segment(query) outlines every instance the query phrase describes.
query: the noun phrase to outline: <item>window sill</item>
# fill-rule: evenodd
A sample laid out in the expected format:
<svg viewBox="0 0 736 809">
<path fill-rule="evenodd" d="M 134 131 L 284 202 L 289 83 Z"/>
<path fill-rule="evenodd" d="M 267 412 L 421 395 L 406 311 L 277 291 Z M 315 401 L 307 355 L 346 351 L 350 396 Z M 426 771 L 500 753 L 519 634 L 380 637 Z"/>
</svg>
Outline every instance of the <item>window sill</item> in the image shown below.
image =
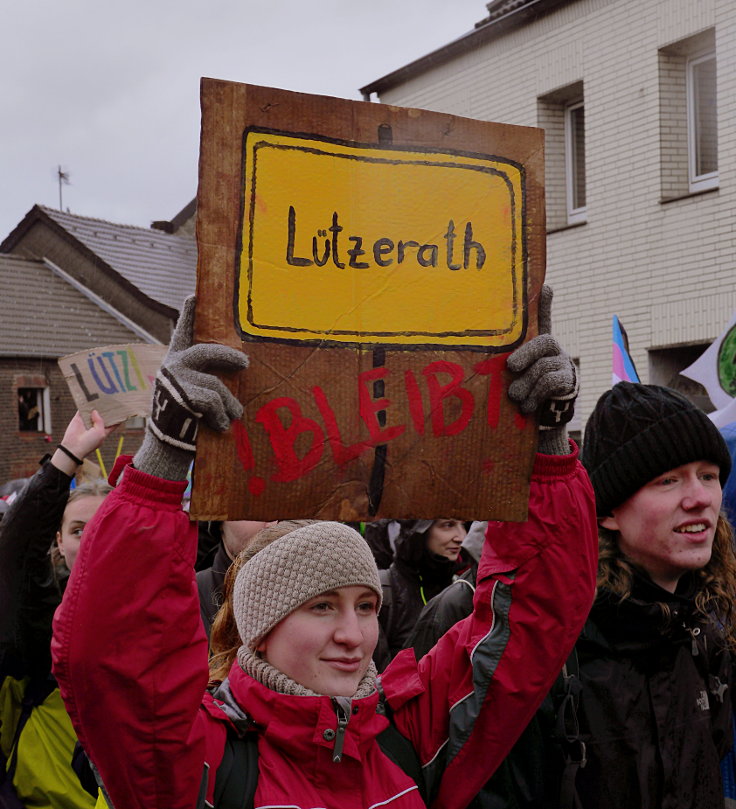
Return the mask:
<svg viewBox="0 0 736 809">
<path fill-rule="evenodd" d="M 715 187 L 689 192 L 679 196 L 673 197 L 661 198 L 659 203 L 663 205 L 695 197 L 716 193 L 719 191 L 719 186 L 715 186 Z"/>
<path fill-rule="evenodd" d="M 576 228 L 582 227 L 588 224 L 587 220 L 581 221 L 567 224 L 547 230 L 547 235 L 549 235 L 565 231 Z"/>
</svg>

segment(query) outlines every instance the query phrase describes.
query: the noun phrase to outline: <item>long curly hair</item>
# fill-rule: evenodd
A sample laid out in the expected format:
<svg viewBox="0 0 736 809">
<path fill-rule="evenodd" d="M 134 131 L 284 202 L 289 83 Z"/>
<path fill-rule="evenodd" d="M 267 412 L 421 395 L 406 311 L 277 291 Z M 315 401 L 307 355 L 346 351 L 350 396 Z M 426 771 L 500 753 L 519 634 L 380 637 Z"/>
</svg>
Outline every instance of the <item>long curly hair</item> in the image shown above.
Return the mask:
<svg viewBox="0 0 736 809">
<path fill-rule="evenodd" d="M 696 613 L 706 620 L 716 622 L 722 630 L 725 644 L 732 650 L 736 650 L 736 560 L 733 531 L 726 515 L 720 514 L 717 522 L 710 561 L 702 568 L 692 571 L 698 586 L 694 601 Z M 619 532 L 599 526 L 599 555 L 597 587 L 618 596 L 622 600 L 631 597 L 635 566 L 632 562 L 625 558 L 619 547 Z M 670 617 L 668 604 L 662 603 L 661 608 L 665 619 Z"/>
<path fill-rule="evenodd" d="M 250 543 L 236 558 L 226 572 L 223 584 L 222 604 L 213 621 L 210 639 L 209 684 L 212 687 L 219 685 L 228 675 L 233 662 L 242 643 L 238 630 L 233 609 L 232 595 L 235 582 L 239 571 L 255 554 L 277 539 L 302 527 L 318 521 L 312 520 L 285 520 L 264 528 L 255 535 Z"/>
</svg>

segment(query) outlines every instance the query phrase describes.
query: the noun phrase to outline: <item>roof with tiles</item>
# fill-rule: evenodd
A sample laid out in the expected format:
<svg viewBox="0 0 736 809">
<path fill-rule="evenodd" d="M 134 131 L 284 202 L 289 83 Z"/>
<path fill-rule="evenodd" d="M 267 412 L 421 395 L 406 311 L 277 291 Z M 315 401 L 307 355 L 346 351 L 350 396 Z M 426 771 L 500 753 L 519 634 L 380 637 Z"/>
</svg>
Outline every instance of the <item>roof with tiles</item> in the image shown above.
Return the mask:
<svg viewBox="0 0 736 809">
<path fill-rule="evenodd" d="M 103 220 L 85 217 L 40 206 L 45 213 L 150 298 L 178 310 L 186 297 L 195 291 L 197 253 L 195 239 L 144 227 L 115 224 Z"/>
<path fill-rule="evenodd" d="M 186 297 L 195 291 L 197 250 L 195 240 L 189 236 L 167 233 L 161 230 L 113 223 L 107 221 L 64 212 L 44 206 L 35 206 L 15 231 L 4 241 L 1 249 L 13 249 L 14 235 L 36 216 L 47 217 L 152 300 L 178 311 Z"/>
<path fill-rule="evenodd" d="M 0 323 L 0 357 L 40 357 L 55 358 L 97 346 L 121 343 L 143 342 L 139 336 L 125 326 L 111 314 L 102 309 L 55 273 L 41 261 L 28 259 L 10 254 L 0 254 L 0 291 L 3 301 Z"/>
<path fill-rule="evenodd" d="M 441 47 L 360 88 L 361 93 L 366 100 L 374 93 L 380 93 L 438 66 L 451 59 L 501 36 L 517 27 L 528 23 L 574 0 L 492 0 L 486 4 L 487 15 L 473 26 L 471 30 Z"/>
<path fill-rule="evenodd" d="M 488 16 L 480 22 L 476 23 L 476 27 L 497 19 L 521 8 L 532 4 L 535 0 L 493 0 L 485 5 L 488 12 Z"/>
</svg>

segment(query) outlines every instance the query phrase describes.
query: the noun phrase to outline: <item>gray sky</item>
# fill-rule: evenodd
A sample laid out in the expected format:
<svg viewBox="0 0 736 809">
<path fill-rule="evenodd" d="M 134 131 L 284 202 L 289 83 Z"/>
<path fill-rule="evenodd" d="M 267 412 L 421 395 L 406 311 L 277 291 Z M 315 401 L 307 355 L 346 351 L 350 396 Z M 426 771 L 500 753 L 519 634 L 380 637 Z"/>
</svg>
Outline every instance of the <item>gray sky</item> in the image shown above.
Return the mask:
<svg viewBox="0 0 736 809">
<path fill-rule="evenodd" d="M 171 219 L 196 193 L 199 126 L 198 78 L 205 76 L 359 100 L 359 88 L 470 30 L 486 13 L 484 0 L 176 0 L 127 0 L 123 4 L 102 0 L 27 0 L 11 4 L 0 16 L 4 33 L 0 57 L 0 89 L 3 113 L 0 122 L 0 241 L 5 237 L 35 203 L 59 207 L 57 165 L 69 172 L 71 184 L 63 188 L 63 206 L 74 213 L 147 227 L 153 219 Z"/>
</svg>

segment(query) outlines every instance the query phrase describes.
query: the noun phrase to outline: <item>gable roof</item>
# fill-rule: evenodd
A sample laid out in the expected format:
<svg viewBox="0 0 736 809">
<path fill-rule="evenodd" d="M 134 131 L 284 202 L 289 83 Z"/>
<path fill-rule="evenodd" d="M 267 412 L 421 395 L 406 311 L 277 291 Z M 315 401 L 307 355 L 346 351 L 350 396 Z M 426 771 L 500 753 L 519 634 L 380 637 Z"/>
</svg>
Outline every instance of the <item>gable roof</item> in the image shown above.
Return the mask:
<svg viewBox="0 0 736 809">
<path fill-rule="evenodd" d="M 101 308 L 44 262 L 8 254 L 0 256 L 0 292 L 3 302 L 0 324 L 0 356 L 55 358 L 86 349 L 108 344 L 144 342 L 141 334 L 126 326 L 113 312 Z"/>
<path fill-rule="evenodd" d="M 104 220 L 81 216 L 38 205 L 33 207 L 23 220 L 0 245 L 0 252 L 10 252 L 32 224 L 40 218 L 53 223 L 69 237 L 88 250 L 154 302 L 178 311 L 186 297 L 195 291 L 197 253 L 195 240 L 189 236 L 167 233 L 160 230 L 112 223 Z"/>
<path fill-rule="evenodd" d="M 380 93 L 390 89 L 451 59 L 498 37 L 512 29 L 538 18 L 574 0 L 492 0 L 485 5 L 489 15 L 477 22 L 472 30 L 447 44 L 380 78 L 359 89 L 365 100 L 369 100 L 372 93 Z"/>
</svg>

